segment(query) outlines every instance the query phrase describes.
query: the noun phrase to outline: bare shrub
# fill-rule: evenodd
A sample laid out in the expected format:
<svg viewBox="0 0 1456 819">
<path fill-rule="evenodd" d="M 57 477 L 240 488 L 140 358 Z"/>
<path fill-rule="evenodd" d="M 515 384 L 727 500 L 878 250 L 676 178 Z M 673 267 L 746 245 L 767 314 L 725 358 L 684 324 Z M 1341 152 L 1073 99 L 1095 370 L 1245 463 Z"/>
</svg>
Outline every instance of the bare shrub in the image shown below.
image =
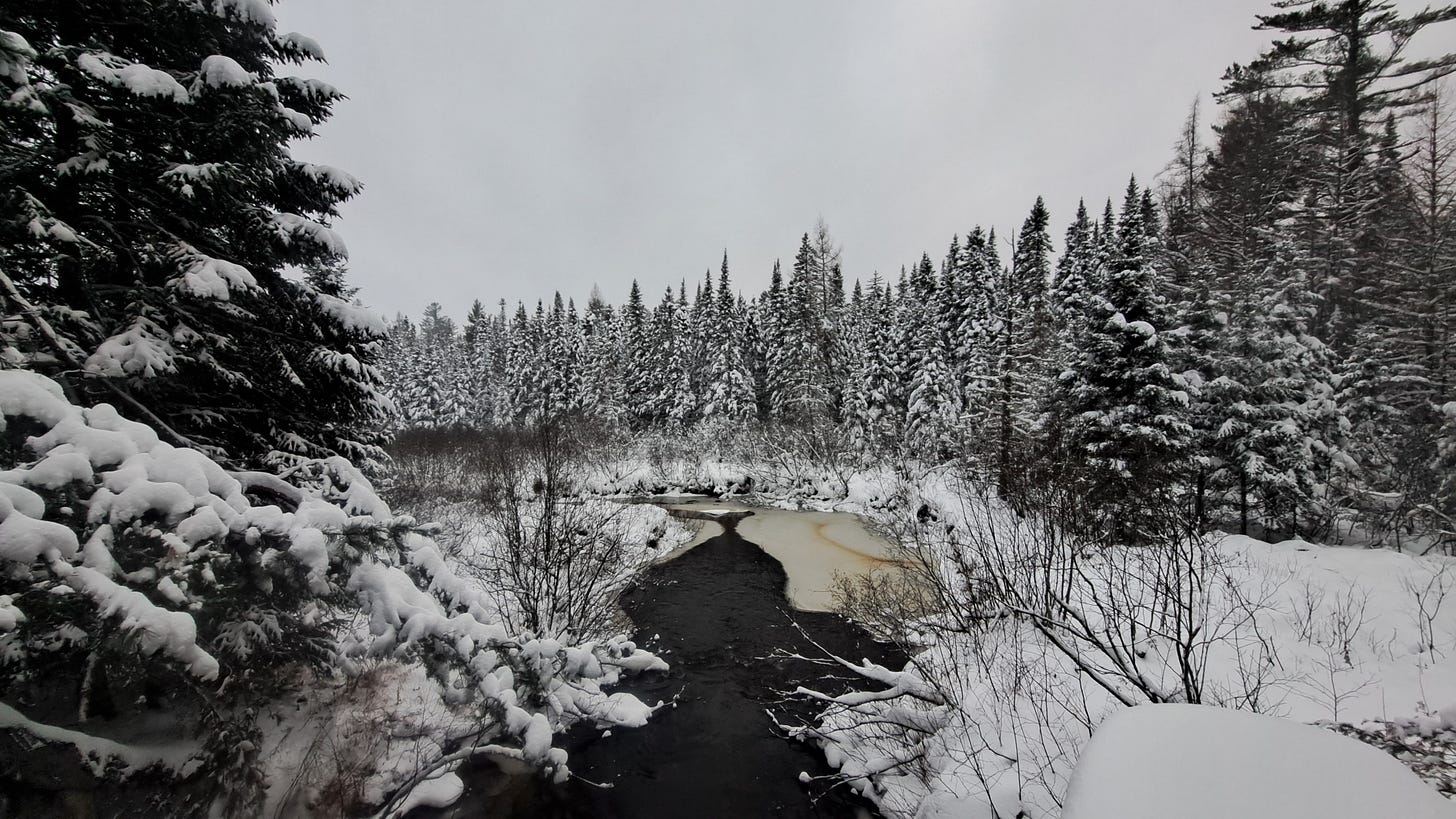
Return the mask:
<svg viewBox="0 0 1456 819">
<path fill-rule="evenodd" d="M 367 782 L 377 771 L 388 720 L 387 691 L 399 667 L 393 663 L 376 664 L 354 676 L 335 694 L 329 707 L 316 717 L 313 737 L 296 770 L 294 778 L 274 814 L 280 816 L 306 808 L 313 815 L 327 819 L 357 815 L 370 806 L 366 793 Z"/>
<path fill-rule="evenodd" d="M 1327 594 L 1323 587 L 1307 579 L 1302 582 L 1299 596 L 1292 599 L 1291 617 L 1297 637 L 1306 643 L 1314 644 L 1322 615 L 1322 608 Z"/>
<path fill-rule="evenodd" d="M 1325 644 L 1324 656 L 1315 658 L 1313 664 L 1319 673 L 1306 675 L 1297 685 L 1312 700 L 1328 710 L 1333 720 L 1339 721 L 1342 707 L 1374 684 L 1374 678 L 1370 675 L 1358 675 L 1352 680 L 1346 679 L 1350 670 L 1349 664 L 1342 659 L 1338 650 L 1333 645 Z"/>
<path fill-rule="evenodd" d="M 1452 572 L 1450 563 L 1429 565 L 1424 580 L 1408 576 L 1402 579 L 1402 585 L 1414 604 L 1412 615 L 1417 624 L 1421 643 L 1421 650 L 1435 652 L 1436 621 L 1443 608 L 1445 599 L 1456 586 L 1456 573 Z"/>
<path fill-rule="evenodd" d="M 774 487 L 777 492 L 793 496 L 845 497 L 848 493 L 850 477 L 863 465 L 863 457 L 843 427 L 822 420 L 797 423 L 781 423 L 757 425 L 744 438 L 760 484 Z"/>
<path fill-rule="evenodd" d="M 628 570 L 627 547 L 617 523 L 626 507 L 572 498 L 581 449 L 558 425 L 546 423 L 491 448 L 480 465 L 485 477 L 481 498 L 485 535 L 478 548 L 463 556 L 467 570 L 502 599 L 501 612 L 509 626 L 540 634 L 570 632 L 590 637 L 603 635 L 620 623 L 612 602 L 615 591 L 625 583 Z"/>
<path fill-rule="evenodd" d="M 533 425 L 479 430 L 414 431 L 400 436 L 392 451 L 399 472 L 390 497 L 407 500 L 443 525 L 437 539 L 461 565 L 461 573 L 475 577 L 495 600 L 501 620 L 511 630 L 588 639 L 604 636 L 623 624 L 613 598 L 627 581 L 631 570 L 630 549 L 642 545 L 627 542 L 626 506 L 582 496 L 580 481 L 605 445 L 595 429 L 568 419 L 544 419 Z"/>
<path fill-rule="evenodd" d="M 1325 613 L 1321 627 L 1316 630 L 1315 643 L 1327 649 L 1332 658 L 1338 657 L 1346 669 L 1352 666 L 1354 649 L 1357 640 L 1365 631 L 1369 623 L 1368 609 L 1370 597 L 1369 591 L 1352 583 L 1337 595 L 1334 606 Z"/>
<path fill-rule="evenodd" d="M 434 685 L 416 685 L 409 666 L 390 660 L 369 662 L 341 683 L 315 691 L 312 716 L 293 725 L 301 743 L 294 775 L 270 814 L 275 817 L 307 815 L 332 819 L 364 815 L 380 807 L 381 800 L 421 772 L 435 768 L 443 749 L 483 728 L 470 714 L 453 712 L 438 695 Z"/>
</svg>

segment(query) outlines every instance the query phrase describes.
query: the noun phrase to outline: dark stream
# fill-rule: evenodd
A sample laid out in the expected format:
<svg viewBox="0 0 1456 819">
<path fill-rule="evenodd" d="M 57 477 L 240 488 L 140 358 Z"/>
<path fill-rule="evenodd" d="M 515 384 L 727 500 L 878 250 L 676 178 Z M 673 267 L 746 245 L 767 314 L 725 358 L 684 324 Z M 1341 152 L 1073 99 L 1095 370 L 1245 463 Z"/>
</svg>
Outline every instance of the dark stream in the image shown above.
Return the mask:
<svg viewBox="0 0 1456 819">
<path fill-rule="evenodd" d="M 447 817 L 612 817 L 622 819 L 744 817 L 847 817 L 872 815 L 869 806 L 842 786 L 827 791 L 824 784 L 800 784 L 800 771 L 816 775 L 831 773 L 816 749 L 781 737 L 764 709 L 771 709 L 785 721 L 807 720 L 813 714 L 803 703 L 785 703 L 779 692 L 804 684 L 823 690 L 843 690 L 842 674 L 826 679 L 831 669 L 797 660 L 770 658 L 776 648 L 813 657 L 821 654 L 794 625 L 795 620 L 817 643 L 845 658 L 895 662 L 894 649 L 872 641 L 863 630 L 838 615 L 790 610 L 784 594 L 786 575 L 779 562 L 739 536 L 728 521 L 725 532 L 650 570 L 621 600 L 636 626 L 637 643 L 657 652 L 672 666 L 670 672 L 641 675 L 621 686 L 651 704 L 681 694 L 677 707 L 662 710 L 642 729 L 617 729 L 608 737 L 584 730 L 567 737 L 570 769 L 580 778 L 612 787 L 594 787 L 576 779 L 557 787 L 530 775 L 506 775 L 490 761 L 460 770 L 467 791 L 454 807 L 427 815 Z"/>
</svg>

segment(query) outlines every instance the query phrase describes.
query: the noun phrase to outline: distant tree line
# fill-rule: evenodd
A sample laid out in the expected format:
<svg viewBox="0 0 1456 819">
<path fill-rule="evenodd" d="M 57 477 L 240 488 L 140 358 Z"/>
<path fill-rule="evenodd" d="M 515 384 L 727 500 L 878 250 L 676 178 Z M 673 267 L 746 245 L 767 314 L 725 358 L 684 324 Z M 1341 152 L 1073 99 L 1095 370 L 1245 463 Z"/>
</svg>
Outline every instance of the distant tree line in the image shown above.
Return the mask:
<svg viewBox="0 0 1456 819">
<path fill-rule="evenodd" d="M 563 297 L 490 313 L 477 301 L 460 329 L 433 304 L 419 323 L 395 321 L 385 368 L 399 426 L 491 425 L 576 414 L 634 430 L 712 423 L 836 424 L 850 444 L 869 452 L 901 447 L 927 458 L 972 457 L 1006 491 L 1044 471 L 1075 465 L 1091 499 L 1113 508 L 1133 504 L 1140 493 L 1176 487 L 1199 518 L 1222 512 L 1286 531 L 1308 531 L 1326 523 L 1332 506 L 1383 491 L 1439 515 L 1456 504 L 1456 129 L 1438 91 L 1456 56 L 1408 61 L 1402 52 L 1421 28 L 1456 18 L 1456 8 L 1401 16 L 1387 2 L 1286 3 L 1258 24 L 1287 38 L 1225 75 L 1213 145 L 1205 145 L 1195 104 L 1156 192 L 1131 180 L 1118 207 L 1109 199 L 1098 218 L 1081 205 L 1054 249 L 1049 211 L 1039 197 L 1014 238 L 976 227 L 953 239 L 938 263 L 925 253 L 892 281 L 875 276 L 846 285 L 838 246 L 823 223 L 804 236 L 787 274 L 776 263 L 768 290 L 746 299 L 733 287 L 726 253 L 717 274 L 649 299 L 634 281 L 625 304 L 614 307 L 595 293 L 582 310 Z"/>
</svg>

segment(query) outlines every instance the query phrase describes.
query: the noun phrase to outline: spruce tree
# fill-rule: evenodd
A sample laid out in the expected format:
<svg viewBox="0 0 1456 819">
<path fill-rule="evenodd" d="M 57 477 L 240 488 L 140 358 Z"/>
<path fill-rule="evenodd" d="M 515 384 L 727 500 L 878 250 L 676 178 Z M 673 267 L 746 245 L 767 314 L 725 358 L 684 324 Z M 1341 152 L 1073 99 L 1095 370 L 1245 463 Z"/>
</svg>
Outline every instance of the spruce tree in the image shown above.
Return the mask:
<svg viewBox="0 0 1456 819">
<path fill-rule="evenodd" d="M 845 420 L 854 438 L 872 452 L 899 439 L 904 412 L 904 406 L 894 352 L 896 323 L 885 319 L 896 315 L 889 287 L 883 286 L 876 275 L 859 311 L 853 335 L 854 364 L 845 393 Z"/>
<path fill-rule="evenodd" d="M 763 360 L 762 399 L 762 412 L 765 418 L 777 420 L 786 416 L 790 410 L 795 369 L 797 365 L 792 334 L 793 320 L 791 296 L 783 281 L 780 263 L 776 260 L 771 274 L 770 285 L 759 304 L 759 322 Z"/>
<path fill-rule="evenodd" d="M 1043 379 L 1045 358 L 1051 342 L 1051 327 L 1047 301 L 1052 249 L 1048 228 L 1049 216 L 1042 198 L 1038 196 L 1018 235 L 1011 267 L 1006 271 L 1000 304 L 999 352 L 997 366 L 995 463 L 999 487 L 1005 492 L 1011 484 L 1013 453 L 1024 449 L 1025 438 L 1034 422 L 1039 401 L 1045 390 Z"/>
<path fill-rule="evenodd" d="M 931 461 L 951 455 L 960 444 L 957 426 L 959 403 L 948 362 L 944 336 L 934 307 L 937 299 L 937 284 L 934 266 L 927 255 L 923 255 L 910 278 L 908 291 L 902 294 L 901 314 L 906 325 L 908 380 L 904 387 L 906 397 L 905 438 L 912 451 Z"/>
<path fill-rule="evenodd" d="M 693 404 L 690 382 L 684 382 L 681 376 L 686 375 L 682 358 L 685 337 L 681 335 L 678 303 L 671 288 L 667 288 L 663 297 L 653 312 L 651 324 L 651 343 L 652 363 L 647 374 L 649 381 L 645 389 L 652 394 L 650 416 L 654 425 L 666 422 L 684 423 Z M 679 391 L 686 391 L 688 395 L 680 395 Z"/>
<path fill-rule="evenodd" d="M 1137 511 L 1147 491 L 1163 491 L 1185 476 L 1192 432 L 1187 420 L 1188 396 L 1183 378 L 1171 369 L 1170 321 L 1153 260 L 1146 255 L 1150 245 L 1142 214 L 1140 191 L 1131 181 L 1119 220 L 1102 234 L 1115 233 L 1107 251 L 1114 255 L 1076 326 L 1080 333 L 1073 359 L 1058 381 L 1054 398 L 1065 426 L 1061 442 L 1066 455 L 1086 464 L 1086 495 L 1110 517 L 1110 535 L 1135 538 L 1146 536 L 1148 523 Z"/>
<path fill-rule="evenodd" d="M 744 325 L 739 307 L 731 285 L 726 251 L 722 262 L 718 290 L 718 298 L 713 325 L 715 329 L 715 350 L 708 373 L 708 385 L 703 412 L 705 418 L 740 421 L 753 416 L 757 410 L 752 379 L 744 354 Z"/>
<path fill-rule="evenodd" d="M 517 423 L 528 423 L 538 419 L 542 403 L 540 392 L 541 345 L 537 329 L 531 320 L 523 303 L 518 303 L 510 328 L 506 362 L 507 416 Z"/>
<path fill-rule="evenodd" d="M 1204 393 L 1212 436 L 1207 442 L 1217 468 L 1211 475 L 1215 487 L 1231 492 L 1241 532 L 1248 533 L 1251 519 L 1257 516 L 1265 526 L 1294 536 L 1309 528 L 1323 514 L 1319 504 L 1320 487 L 1327 485 L 1331 470 L 1343 464 L 1342 448 L 1347 426 L 1334 399 L 1335 359 L 1328 346 L 1308 332 L 1317 312 L 1305 280 L 1304 263 L 1293 242 L 1285 241 L 1270 260 L 1269 278 L 1284 283 L 1257 304 L 1238 334 L 1231 334 L 1221 355 L 1218 376 L 1207 383 Z"/>
<path fill-rule="evenodd" d="M 474 350 L 483 340 L 486 330 L 488 319 L 481 300 L 477 299 L 473 302 L 464 322 L 462 340 L 468 349 Z"/>
<path fill-rule="evenodd" d="M 413 386 L 419 382 L 419 369 L 418 340 L 415 326 L 409 318 L 401 313 L 390 325 L 379 363 L 383 376 L 381 390 L 390 407 L 387 428 L 392 431 L 414 427 L 419 414 L 414 405 L 412 393 Z"/>
<path fill-rule="evenodd" d="M 940 292 L 942 313 L 949 319 L 946 329 L 949 363 L 958 400 L 976 428 L 988 428 L 994 403 L 998 353 L 997 343 L 1001 330 L 998 302 L 1000 263 L 995 253 L 993 232 L 991 238 L 978 226 L 968 233 L 961 254 L 961 268 Z"/>
<path fill-rule="evenodd" d="M 828 417 L 832 410 L 833 396 L 829 388 L 829 347 L 825 326 L 824 300 L 827 287 L 821 275 L 823 259 L 819 250 L 806 233 L 802 237 L 788 286 L 785 337 L 795 364 L 783 404 L 782 417 L 786 420 L 806 422 Z"/>
<path fill-rule="evenodd" d="M 8 148 L 0 179 L 0 303 L 13 320 L 0 328 L 0 355 L 7 363 L 50 374 L 84 402 L 108 401 L 176 444 L 192 444 L 232 463 L 281 467 L 308 458 L 338 453 L 365 463 L 380 457 L 375 429 L 385 415 L 374 360 L 385 333 L 383 322 L 350 302 L 341 283 L 285 275 L 290 266 L 316 270 L 340 263 L 346 249 L 328 224 L 361 184 L 342 170 L 293 159 L 289 143 L 312 136 L 342 94 L 325 83 L 291 75 L 286 69 L 323 57 L 309 38 L 278 33 L 269 4 L 161 2 L 141 6 L 109 0 L 13 4 L 0 11 L 6 70 L 0 74 L 0 123 Z"/>
<path fill-rule="evenodd" d="M 1453 316 L 1456 312 L 1456 161 L 1456 133 L 1443 100 L 1434 99 L 1420 116 L 1410 148 L 1396 133 L 1393 119 L 1386 123 L 1377 175 L 1380 209 L 1373 218 L 1379 229 L 1369 244 L 1378 246 L 1381 265 L 1367 267 L 1358 294 L 1367 316 L 1357 333 L 1342 392 L 1357 437 L 1367 483 L 1378 489 L 1406 493 L 1421 503 L 1437 492 L 1441 477 L 1430 468 L 1443 420 L 1439 408 L 1453 397 Z"/>
<path fill-rule="evenodd" d="M 614 309 L 595 292 L 589 303 L 584 323 L 583 408 L 589 416 L 612 425 L 625 422 L 625 387 L 622 376 L 624 363 L 623 338 L 618 317 Z"/>
<path fill-rule="evenodd" d="M 1369 242 L 1377 232 L 1379 188 L 1376 182 L 1380 145 L 1374 130 L 1391 113 L 1400 113 L 1426 102 L 1431 84 L 1456 70 L 1456 53 L 1409 60 L 1406 52 L 1423 29 L 1456 20 L 1456 7 L 1444 7 L 1403 14 L 1388 0 L 1286 0 L 1275 14 L 1258 15 L 1258 28 L 1286 34 L 1249 65 L 1232 67 L 1226 76 L 1226 93 L 1242 93 L 1270 85 L 1295 91 L 1292 100 L 1300 117 L 1301 142 L 1313 148 L 1313 162 L 1304 181 L 1306 202 L 1299 215 L 1304 224 L 1305 252 L 1314 266 L 1312 286 L 1323 307 L 1314 331 L 1347 352 L 1367 314 L 1358 295 L 1365 270 L 1380 263 L 1378 248 Z"/>
<path fill-rule="evenodd" d="M 634 280 L 622 315 L 624 400 L 628 417 L 635 428 L 643 428 L 652 422 L 660 390 L 655 389 L 654 359 L 649 318 L 638 282 Z"/>
<path fill-rule="evenodd" d="M 1048 302 L 1048 310 L 1056 327 L 1059 345 L 1064 348 L 1069 345 L 1074 334 L 1073 320 L 1084 315 L 1093 285 L 1098 276 L 1096 248 L 1094 243 L 1093 226 L 1083 201 L 1079 201 L 1076 216 L 1066 231 L 1063 252 L 1058 259 L 1054 280 Z M 1057 353 L 1058 360 L 1066 357 L 1061 353 Z"/>
</svg>

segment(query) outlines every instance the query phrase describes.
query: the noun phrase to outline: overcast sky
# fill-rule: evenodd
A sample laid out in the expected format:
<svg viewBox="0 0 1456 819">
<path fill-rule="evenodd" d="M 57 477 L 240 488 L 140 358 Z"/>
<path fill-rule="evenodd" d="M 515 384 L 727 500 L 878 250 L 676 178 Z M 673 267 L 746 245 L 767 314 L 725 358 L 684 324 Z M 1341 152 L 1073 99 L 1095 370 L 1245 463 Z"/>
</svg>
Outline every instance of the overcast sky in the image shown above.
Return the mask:
<svg viewBox="0 0 1456 819">
<path fill-rule="evenodd" d="M 1271 35 L 1249 29 L 1266 0 L 1124 0 L 1117 2 L 798 0 L 501 3 L 472 0 L 283 0 L 279 27 L 316 37 L 330 61 L 303 71 L 333 83 L 350 97 L 298 156 L 346 169 L 366 184 L 336 225 L 350 247 L 352 276 L 366 302 L 382 312 L 417 314 L 432 300 L 459 318 L 473 299 L 533 302 L 558 290 L 582 303 L 595 282 L 609 301 L 621 302 L 635 277 L 654 302 L 666 286 L 715 270 L 726 247 L 734 280 L 747 293 L 764 288 L 776 257 L 790 264 L 801 235 L 822 215 L 842 244 L 847 278 L 892 275 L 927 249 L 938 261 L 951 236 L 979 223 L 1013 233 L 1038 194 L 1045 196 L 1058 241 L 1081 195 L 1093 206 L 1122 190 L 1131 172 L 1148 182 L 1163 168 L 1193 98 L 1216 91 L 1225 66 L 1251 58 Z"/>
</svg>

